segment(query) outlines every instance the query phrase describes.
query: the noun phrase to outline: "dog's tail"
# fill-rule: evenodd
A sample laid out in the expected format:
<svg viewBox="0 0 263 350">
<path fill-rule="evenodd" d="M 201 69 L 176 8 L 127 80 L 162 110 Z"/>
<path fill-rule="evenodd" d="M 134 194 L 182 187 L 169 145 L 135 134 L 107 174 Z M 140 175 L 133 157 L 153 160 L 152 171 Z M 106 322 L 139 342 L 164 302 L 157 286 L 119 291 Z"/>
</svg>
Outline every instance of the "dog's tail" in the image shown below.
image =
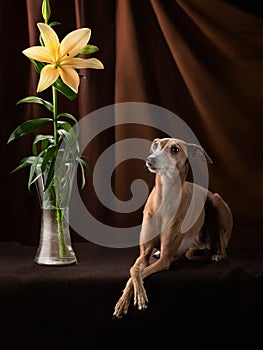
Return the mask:
<svg viewBox="0 0 263 350">
<path fill-rule="evenodd" d="M 211 252 L 209 249 L 205 248 L 190 248 L 185 254 L 185 255 L 188 260 L 195 261 L 207 261 L 211 260 Z"/>
</svg>

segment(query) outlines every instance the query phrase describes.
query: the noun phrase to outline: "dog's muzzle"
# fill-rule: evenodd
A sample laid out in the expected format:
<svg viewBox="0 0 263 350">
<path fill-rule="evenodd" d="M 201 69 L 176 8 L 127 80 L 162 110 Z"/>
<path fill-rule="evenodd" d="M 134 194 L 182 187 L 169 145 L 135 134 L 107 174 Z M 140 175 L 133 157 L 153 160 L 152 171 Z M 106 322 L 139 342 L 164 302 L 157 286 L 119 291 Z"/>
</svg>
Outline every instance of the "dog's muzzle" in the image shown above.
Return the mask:
<svg viewBox="0 0 263 350">
<path fill-rule="evenodd" d="M 151 170 L 155 170 L 157 168 L 155 168 L 157 161 L 156 157 L 154 156 L 150 156 L 146 159 L 146 163 L 147 167 L 151 169 Z"/>
</svg>

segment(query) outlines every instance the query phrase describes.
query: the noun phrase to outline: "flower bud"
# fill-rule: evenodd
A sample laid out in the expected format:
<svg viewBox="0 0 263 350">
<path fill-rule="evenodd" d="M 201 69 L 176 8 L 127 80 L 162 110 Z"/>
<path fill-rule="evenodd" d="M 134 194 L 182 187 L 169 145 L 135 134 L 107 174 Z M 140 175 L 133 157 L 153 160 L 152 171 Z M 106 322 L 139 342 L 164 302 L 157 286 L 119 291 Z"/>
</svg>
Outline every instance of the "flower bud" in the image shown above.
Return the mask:
<svg viewBox="0 0 263 350">
<path fill-rule="evenodd" d="M 49 0 L 43 0 L 42 5 L 42 15 L 44 19 L 46 24 L 48 24 L 49 19 L 51 14 L 51 10 Z"/>
</svg>

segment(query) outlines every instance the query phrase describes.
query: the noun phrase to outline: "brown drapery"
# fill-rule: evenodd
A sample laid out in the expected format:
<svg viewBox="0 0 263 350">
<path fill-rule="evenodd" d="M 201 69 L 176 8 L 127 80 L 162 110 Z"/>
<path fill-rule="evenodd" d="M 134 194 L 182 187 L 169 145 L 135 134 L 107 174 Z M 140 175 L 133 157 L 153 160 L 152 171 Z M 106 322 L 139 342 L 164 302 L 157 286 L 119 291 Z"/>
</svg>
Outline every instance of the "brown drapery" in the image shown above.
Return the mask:
<svg viewBox="0 0 263 350">
<path fill-rule="evenodd" d="M 209 168 L 211 189 L 222 194 L 232 208 L 237 228 L 245 223 L 258 229 L 262 217 L 262 156 L 263 150 L 262 140 L 263 22 L 262 17 L 241 10 L 224 1 L 216 0 L 78 0 L 73 1 L 51 0 L 52 18 L 62 23 L 58 30 L 60 38 L 77 27 L 87 26 L 92 29 L 91 43 L 96 44 L 100 49 L 96 55 L 105 65 L 105 71 L 88 71 L 86 80 L 82 81 L 78 99 L 72 103 L 63 99 L 63 109 L 81 118 L 88 113 L 105 106 L 122 102 L 146 102 L 164 107 L 175 113 L 189 125 L 215 163 Z M 29 136 L 9 146 L 4 144 L 12 130 L 25 119 L 42 114 L 43 110 L 36 107 L 15 106 L 16 101 L 34 93 L 38 77 L 21 51 L 28 46 L 37 44 L 38 34 L 36 23 L 41 20 L 41 0 L 27 0 L 16 3 L 16 8 L 9 2 L 1 2 L 2 41 L 7 52 L 2 58 L 2 99 L 4 124 L 2 129 L 3 155 L 2 183 L 8 191 L 2 203 L 8 230 L 1 232 L 1 240 L 16 240 L 28 243 L 36 243 L 38 239 L 39 211 L 37 199 L 26 191 L 26 171 L 10 175 L 12 169 L 22 157 L 28 154 L 32 140 Z M 113 142 L 131 137 L 151 139 L 158 136 L 158 132 L 150 128 L 127 127 L 121 126 L 107 131 L 93 141 L 87 150 L 88 163 L 93 166 L 102 151 Z M 96 216 L 107 223 L 120 225 L 139 224 L 141 217 L 141 209 L 132 214 L 120 215 L 109 212 L 97 200 L 92 187 L 92 176 L 88 174 L 88 184 L 83 193 L 87 205 Z M 130 184 L 134 178 L 143 178 L 151 185 L 154 179 L 146 170 L 141 162 L 118 167 L 114 175 L 113 186 L 117 195 L 126 201 L 130 195 Z M 15 32 L 9 33 L 11 25 Z"/>
</svg>

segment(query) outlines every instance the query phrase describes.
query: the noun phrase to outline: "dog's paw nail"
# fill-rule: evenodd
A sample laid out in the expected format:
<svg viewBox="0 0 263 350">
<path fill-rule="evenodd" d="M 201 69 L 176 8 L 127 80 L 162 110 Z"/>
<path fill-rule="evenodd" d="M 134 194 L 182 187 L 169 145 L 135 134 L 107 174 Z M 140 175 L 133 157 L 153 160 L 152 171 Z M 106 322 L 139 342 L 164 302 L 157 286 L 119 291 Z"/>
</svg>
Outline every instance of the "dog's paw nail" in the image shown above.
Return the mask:
<svg viewBox="0 0 263 350">
<path fill-rule="evenodd" d="M 112 316 L 112 319 L 118 319 L 122 318 L 122 314 L 118 312 L 115 311 Z"/>
<path fill-rule="evenodd" d="M 122 315 L 117 315 L 119 316 L 114 315 L 116 316 L 113 316 L 113 320 L 118 320 L 122 318 Z"/>
<path fill-rule="evenodd" d="M 211 257 L 211 261 L 214 262 L 218 262 L 222 260 L 222 256 L 218 255 L 214 255 Z"/>
<path fill-rule="evenodd" d="M 147 303 L 146 305 L 145 303 L 142 308 L 142 311 L 145 311 L 148 307 Z"/>
</svg>

